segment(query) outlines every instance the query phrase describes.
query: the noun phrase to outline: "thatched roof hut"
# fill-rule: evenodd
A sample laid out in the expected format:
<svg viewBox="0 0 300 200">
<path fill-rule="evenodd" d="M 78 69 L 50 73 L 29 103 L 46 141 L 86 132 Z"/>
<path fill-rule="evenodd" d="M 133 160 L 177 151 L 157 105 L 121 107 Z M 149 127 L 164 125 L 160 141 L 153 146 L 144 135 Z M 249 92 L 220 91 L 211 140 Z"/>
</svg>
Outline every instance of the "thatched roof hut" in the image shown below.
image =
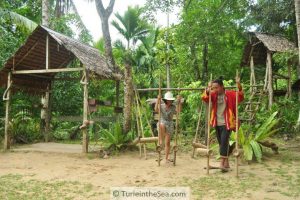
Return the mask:
<svg viewBox="0 0 300 200">
<path fill-rule="evenodd" d="M 244 48 L 243 56 L 242 57 L 241 66 L 250 66 L 250 57 L 253 56 L 253 60 L 255 65 L 266 65 L 267 52 L 270 51 L 271 53 L 280 52 L 284 52 L 293 51 L 297 50 L 295 44 L 291 42 L 285 38 L 284 37 L 272 34 L 268 34 L 255 32 L 250 32 L 249 35 L 249 40 Z"/>
<path fill-rule="evenodd" d="M 46 65 L 47 52 L 46 50 L 47 36 L 49 45 L 48 58 L 48 69 L 62 69 L 66 68 L 71 70 L 72 66 L 69 66 L 72 61 L 77 58 L 83 65 L 84 69 L 102 79 L 120 80 L 121 76 L 107 60 L 104 56 L 101 56 L 99 50 L 75 40 L 69 37 L 57 32 L 43 26 L 38 26 L 28 38 L 24 44 L 17 51 L 11 58 L 9 58 L 0 72 L 0 86 L 6 87 L 7 81 L 7 75 L 10 70 L 13 74 L 12 79 L 14 88 L 20 88 L 26 91 L 37 93 L 43 92 L 47 87 L 47 86 L 54 78 L 56 72 L 52 71 L 48 73 L 30 73 L 14 74 L 14 71 L 23 70 L 44 70 Z"/>
<path fill-rule="evenodd" d="M 289 41 L 285 38 L 277 35 L 261 33 L 253 32 L 255 33 L 249 33 L 249 40 L 245 46 L 241 62 L 241 66 L 249 66 L 251 71 L 250 78 L 250 85 L 256 85 L 255 74 L 255 66 L 265 66 L 266 70 L 264 82 L 264 91 L 268 90 L 269 104 L 269 108 L 271 108 L 273 101 L 274 90 L 273 87 L 274 82 L 273 77 L 274 76 L 272 67 L 273 63 L 272 56 L 274 53 L 281 52 L 297 51 L 295 44 Z M 287 81 L 287 93 L 286 91 L 287 96 L 291 96 L 291 68 L 289 65 L 288 70 L 289 75 L 287 77 L 282 75 L 277 75 L 277 77 L 284 77 Z M 252 90 L 253 92 L 256 90 Z"/>
<path fill-rule="evenodd" d="M 41 119 L 45 122 L 45 127 L 44 131 L 45 141 L 48 141 L 48 134 L 50 126 L 49 98 L 51 90 L 51 85 L 57 73 L 62 72 L 71 72 L 73 71 L 82 72 L 82 78 L 80 82 L 83 88 L 83 125 L 81 126 L 82 132 L 82 142 L 83 152 L 88 152 L 88 143 L 87 128 L 89 123 L 88 116 L 89 112 L 88 97 L 88 81 L 92 74 L 101 79 L 109 79 L 119 81 L 122 76 L 100 53 L 97 49 L 77 41 L 71 38 L 47 28 L 43 26 L 38 26 L 28 38 L 23 46 L 21 46 L 13 56 L 9 58 L 0 72 L 0 86 L 6 88 L 2 99 L 6 101 L 5 128 L 4 149 L 10 149 L 10 134 L 9 130 L 10 112 L 10 107 L 12 92 L 20 89 L 25 92 L 44 95 L 41 115 Z M 71 61 L 77 59 L 81 62 L 80 67 L 75 67 L 70 65 Z M 118 99 L 118 91 L 117 96 Z"/>
</svg>

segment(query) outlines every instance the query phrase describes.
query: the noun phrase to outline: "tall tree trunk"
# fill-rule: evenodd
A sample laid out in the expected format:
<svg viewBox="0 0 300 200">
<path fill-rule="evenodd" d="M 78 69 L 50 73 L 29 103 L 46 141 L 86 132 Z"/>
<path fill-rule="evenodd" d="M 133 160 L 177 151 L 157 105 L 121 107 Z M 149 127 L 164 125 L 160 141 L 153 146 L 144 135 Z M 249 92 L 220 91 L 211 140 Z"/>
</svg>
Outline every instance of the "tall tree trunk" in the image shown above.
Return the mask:
<svg viewBox="0 0 300 200">
<path fill-rule="evenodd" d="M 298 58 L 297 72 L 297 76 L 299 80 L 300 78 L 300 0 L 294 0 L 295 2 L 295 11 L 296 19 L 297 33 L 298 45 L 297 43 L 298 47 L 298 57 L 299 59 Z M 300 109 L 299 112 L 299 116 L 297 122 L 297 127 L 299 127 L 300 125 Z M 298 98 L 300 101 L 300 96 L 298 91 Z"/>
<path fill-rule="evenodd" d="M 299 45 L 300 41 L 300 0 L 295 0 L 295 10 L 296 20 L 297 30 L 298 48 L 298 52 L 299 60 L 297 68 L 297 76 L 299 80 L 300 78 L 300 43 Z"/>
<path fill-rule="evenodd" d="M 132 74 L 132 70 L 131 63 L 130 61 L 126 59 L 125 62 L 125 66 L 124 89 L 124 122 L 123 131 L 124 133 L 128 133 L 130 131 L 131 127 L 131 114 L 133 98 L 133 87 Z"/>
<path fill-rule="evenodd" d="M 42 0 L 42 25 L 48 27 L 49 27 L 49 18 L 50 14 L 49 13 L 49 0 Z"/>
<path fill-rule="evenodd" d="M 104 40 L 105 46 L 105 55 L 106 57 L 113 66 L 115 70 L 118 70 L 118 68 L 115 62 L 112 51 L 111 39 L 110 34 L 109 27 L 109 23 L 108 21 L 111 14 L 112 14 L 115 1 L 116 0 L 110 0 L 110 2 L 107 8 L 106 9 L 104 8 L 102 0 L 95 0 L 95 3 L 98 14 L 99 15 L 101 20 L 102 32 Z M 117 102 L 117 106 L 119 106 L 119 95 L 120 97 L 119 91 L 120 83 L 118 80 L 116 83 L 116 90 Z"/>
<path fill-rule="evenodd" d="M 205 42 L 203 46 L 203 67 L 202 78 L 204 84 L 208 79 L 208 45 L 206 41 Z"/>
<path fill-rule="evenodd" d="M 112 53 L 112 49 L 110 33 L 109 28 L 109 23 L 108 21 L 111 14 L 112 13 L 115 1 L 116 0 L 110 0 L 110 2 L 107 8 L 105 9 L 103 5 L 102 0 L 95 0 L 96 8 L 101 20 L 102 30 L 103 35 L 105 44 L 105 54 L 106 58 L 110 61 L 112 65 L 116 68 L 115 61 Z"/>
<path fill-rule="evenodd" d="M 196 46 L 194 42 L 190 47 L 191 49 L 191 53 L 193 65 L 195 77 L 196 80 L 200 80 L 200 72 L 199 70 L 197 57 L 196 50 Z"/>
</svg>

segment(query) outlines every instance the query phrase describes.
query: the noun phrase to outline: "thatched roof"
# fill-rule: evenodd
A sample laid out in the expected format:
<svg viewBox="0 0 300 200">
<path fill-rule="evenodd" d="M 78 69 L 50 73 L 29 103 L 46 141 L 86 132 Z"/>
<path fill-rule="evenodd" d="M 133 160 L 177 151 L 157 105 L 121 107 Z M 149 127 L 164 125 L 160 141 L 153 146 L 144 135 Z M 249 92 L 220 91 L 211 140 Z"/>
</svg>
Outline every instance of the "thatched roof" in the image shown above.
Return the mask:
<svg viewBox="0 0 300 200">
<path fill-rule="evenodd" d="M 116 72 L 113 67 L 100 53 L 97 49 L 82 43 L 64 35 L 42 26 L 38 26 L 34 31 L 27 39 L 23 46 L 21 46 L 13 56 L 9 58 L 0 72 L 0 86 L 5 87 L 7 83 L 7 73 L 13 70 L 13 65 L 15 65 L 15 70 L 34 70 L 45 69 L 46 63 L 46 38 L 49 34 L 49 69 L 67 68 L 72 60 L 76 58 L 80 61 L 87 70 L 101 79 L 121 80 L 121 76 L 120 73 Z M 49 82 L 53 80 L 55 73 L 48 73 L 44 74 L 13 74 L 13 81 L 14 87 L 18 87 L 37 92 L 46 89 Z"/>
<path fill-rule="evenodd" d="M 250 35 L 249 39 L 250 38 L 246 45 L 244 49 L 243 55 L 241 63 L 241 66 L 249 66 L 250 64 L 250 56 L 252 55 L 254 59 L 254 64 L 257 65 L 265 65 L 266 63 L 267 52 L 269 51 L 273 53 L 278 52 L 282 52 L 295 51 L 296 49 L 296 45 L 285 38 L 281 36 L 269 34 L 253 32 L 248 34 Z"/>
</svg>

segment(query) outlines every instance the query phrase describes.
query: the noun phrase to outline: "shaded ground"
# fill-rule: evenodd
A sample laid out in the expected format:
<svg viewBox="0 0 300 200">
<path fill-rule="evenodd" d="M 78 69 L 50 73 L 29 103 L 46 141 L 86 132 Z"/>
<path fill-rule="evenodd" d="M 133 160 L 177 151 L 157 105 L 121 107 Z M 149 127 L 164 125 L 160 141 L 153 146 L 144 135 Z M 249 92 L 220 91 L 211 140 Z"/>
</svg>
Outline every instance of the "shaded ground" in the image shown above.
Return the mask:
<svg viewBox="0 0 300 200">
<path fill-rule="evenodd" d="M 300 199 L 300 147 L 296 144 L 283 144 L 279 156 L 266 151 L 263 163 L 240 164 L 240 179 L 235 178 L 234 170 L 223 174 L 217 170 L 211 170 L 209 177 L 203 168 L 206 164 L 206 160 L 203 156 L 192 160 L 191 153 L 179 152 L 176 168 L 175 166 L 162 162 L 162 166 L 158 167 L 155 161 L 157 155 L 152 151 L 148 151 L 148 159 L 139 159 L 139 152 L 127 152 L 112 156 L 107 159 L 99 158 L 98 154 L 94 153 L 86 155 L 81 154 L 81 146 L 74 144 L 41 143 L 31 145 L 21 146 L 10 151 L 0 153 L 0 199 L 105 199 L 109 199 L 110 187 L 117 186 L 187 186 L 191 188 L 192 194 L 192 199 L 281 199 Z M 217 160 L 211 159 L 212 164 L 217 166 Z M 231 163 L 233 168 L 234 163 L 232 158 Z"/>
</svg>

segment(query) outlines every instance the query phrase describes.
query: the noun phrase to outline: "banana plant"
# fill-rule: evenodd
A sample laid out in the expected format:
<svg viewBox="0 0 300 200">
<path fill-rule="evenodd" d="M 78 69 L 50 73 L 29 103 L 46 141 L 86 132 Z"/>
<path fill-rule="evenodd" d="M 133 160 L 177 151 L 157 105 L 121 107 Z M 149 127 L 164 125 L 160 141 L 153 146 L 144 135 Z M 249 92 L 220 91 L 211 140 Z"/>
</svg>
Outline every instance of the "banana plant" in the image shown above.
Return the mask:
<svg viewBox="0 0 300 200">
<path fill-rule="evenodd" d="M 242 148 L 244 153 L 244 158 L 248 161 L 253 160 L 253 156 L 255 156 L 256 160 L 261 163 L 262 155 L 262 147 L 260 143 L 259 143 L 272 135 L 277 132 L 280 128 L 276 128 L 274 127 L 278 124 L 278 120 L 275 118 L 278 112 L 274 112 L 262 125 L 257 128 L 244 125 L 241 126 L 238 132 L 239 136 L 239 145 L 243 147 Z M 236 137 L 236 133 L 234 132 L 235 133 L 231 135 L 230 145 L 232 145 L 235 141 Z"/>
</svg>

